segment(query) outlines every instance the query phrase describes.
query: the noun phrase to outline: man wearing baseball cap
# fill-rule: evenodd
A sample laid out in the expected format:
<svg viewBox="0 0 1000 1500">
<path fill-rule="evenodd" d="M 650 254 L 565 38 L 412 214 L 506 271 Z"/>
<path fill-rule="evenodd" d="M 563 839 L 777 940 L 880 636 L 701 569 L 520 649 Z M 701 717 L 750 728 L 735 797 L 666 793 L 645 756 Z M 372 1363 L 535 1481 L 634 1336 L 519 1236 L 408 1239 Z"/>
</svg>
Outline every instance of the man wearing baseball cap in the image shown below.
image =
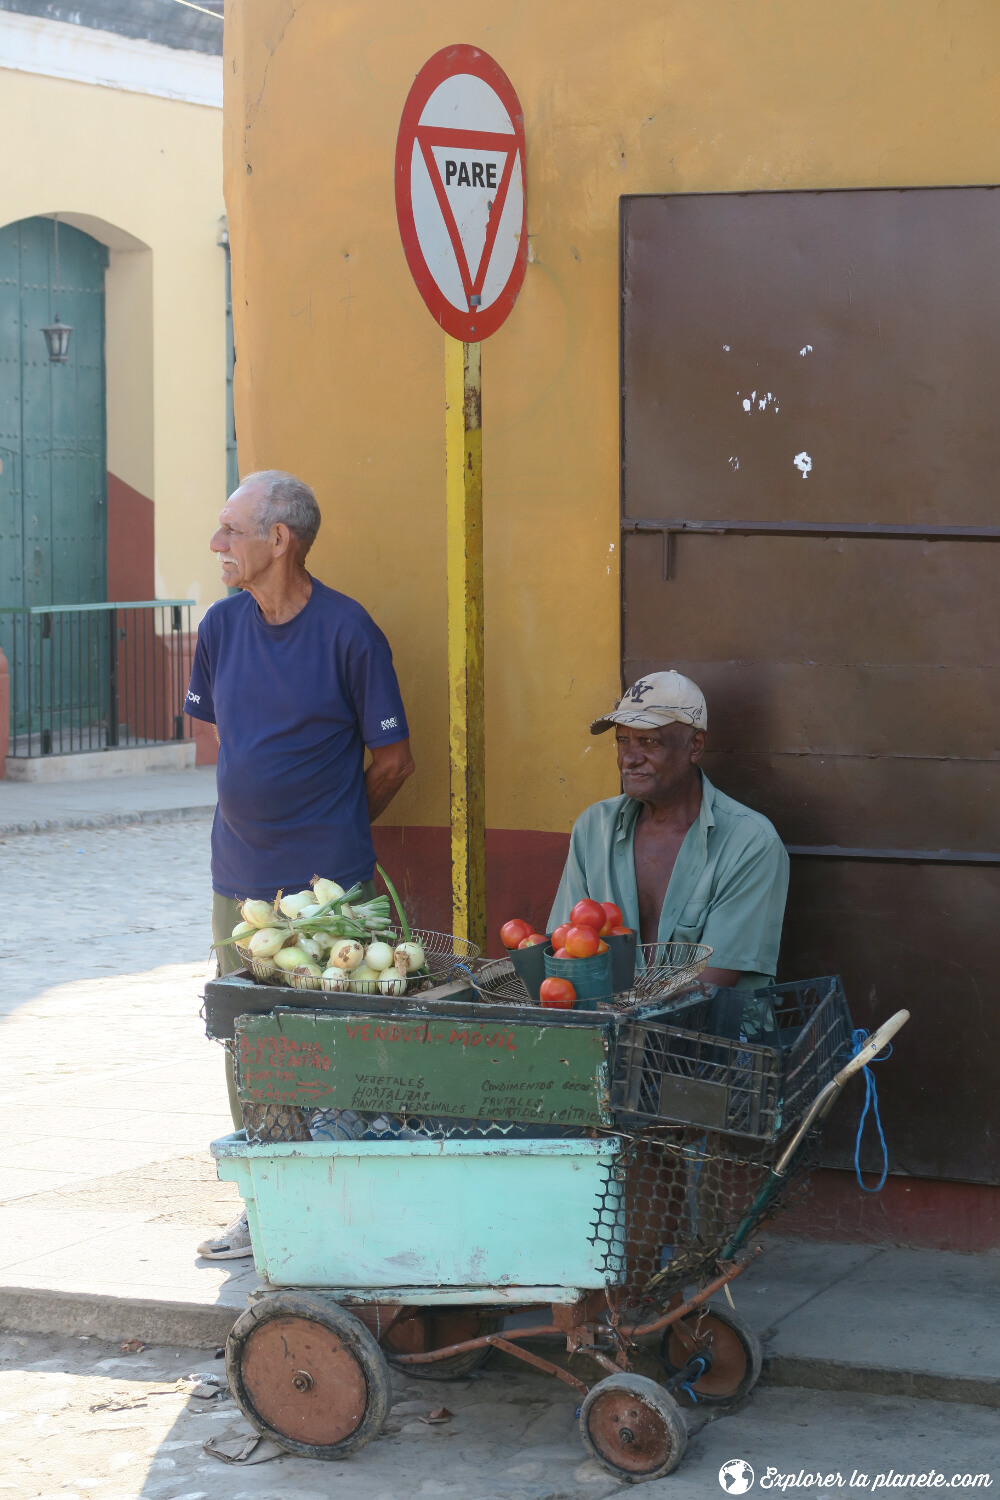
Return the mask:
<svg viewBox="0 0 1000 1500">
<path fill-rule="evenodd" d="M 619 905 L 625 925 L 639 932 L 642 943 L 677 941 L 710 944 L 712 966 L 704 971 L 703 981 L 727 986 L 758 987 L 774 981 L 788 882 L 788 856 L 771 822 L 715 788 L 699 766 L 706 744 L 707 708 L 703 693 L 691 680 L 672 670 L 640 677 L 609 714 L 591 724 L 592 735 L 614 729 L 623 794 L 586 808 L 574 825 L 568 857 L 548 925 L 548 932 L 567 920 L 574 903 L 585 897 Z"/>
</svg>

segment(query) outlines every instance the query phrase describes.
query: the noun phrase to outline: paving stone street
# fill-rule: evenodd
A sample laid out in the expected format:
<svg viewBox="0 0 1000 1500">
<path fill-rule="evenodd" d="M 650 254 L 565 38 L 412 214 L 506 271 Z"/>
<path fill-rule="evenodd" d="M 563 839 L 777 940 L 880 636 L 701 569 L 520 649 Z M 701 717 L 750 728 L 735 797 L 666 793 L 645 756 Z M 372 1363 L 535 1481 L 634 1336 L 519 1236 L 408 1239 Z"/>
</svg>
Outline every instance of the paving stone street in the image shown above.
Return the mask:
<svg viewBox="0 0 1000 1500">
<path fill-rule="evenodd" d="M 860 1496 L 871 1490 L 849 1484 L 853 1469 L 868 1474 L 939 1472 L 989 1473 L 996 1484 L 996 1412 L 977 1407 L 820 1391 L 762 1389 L 742 1411 L 708 1423 L 695 1412 L 686 1456 L 676 1474 L 634 1490 L 615 1481 L 584 1455 L 577 1432 L 575 1395 L 544 1376 L 496 1369 L 458 1383 L 398 1381 L 392 1411 L 381 1437 L 346 1462 L 325 1464 L 284 1455 L 239 1471 L 204 1454 L 204 1442 L 249 1431 L 230 1399 L 200 1401 L 185 1376 L 219 1372 L 223 1363 L 204 1350 L 156 1346 L 130 1356 L 96 1340 L 0 1336 L 0 1494 L 15 1500 L 340 1500 L 598 1500 L 629 1492 L 648 1500 L 702 1500 L 720 1494 L 719 1469 L 735 1457 L 749 1462 L 760 1480 L 771 1466 L 783 1474 L 843 1474 L 841 1494 Z M 444 1403 L 453 1416 L 431 1427 L 419 1419 Z M 805 1499 L 839 1492 L 819 1483 L 794 1491 Z"/>
<path fill-rule="evenodd" d="M 164 1252 L 188 1268 L 191 1296 L 215 1298 L 217 1287 L 247 1265 L 241 1261 L 195 1271 L 193 1250 L 206 1233 L 228 1221 L 241 1205 L 232 1185 L 217 1182 L 207 1142 L 231 1129 L 223 1078 L 221 1049 L 203 1036 L 199 994 L 209 961 L 211 892 L 208 868 L 210 820 L 198 820 L 12 837 L 0 846 L 0 895 L 6 915 L 0 949 L 0 1006 L 8 1080 L 0 1106 L 0 1276 L 7 1283 L 82 1291 L 113 1282 L 119 1295 L 155 1295 Z"/>
</svg>

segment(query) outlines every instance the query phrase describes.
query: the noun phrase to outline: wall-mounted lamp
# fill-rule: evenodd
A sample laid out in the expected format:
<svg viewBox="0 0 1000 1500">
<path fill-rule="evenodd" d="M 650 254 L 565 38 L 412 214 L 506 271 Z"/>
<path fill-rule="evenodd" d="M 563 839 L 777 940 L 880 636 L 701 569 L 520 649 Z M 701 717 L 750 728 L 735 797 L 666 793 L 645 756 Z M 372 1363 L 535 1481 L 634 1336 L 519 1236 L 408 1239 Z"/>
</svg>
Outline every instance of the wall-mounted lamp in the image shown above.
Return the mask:
<svg viewBox="0 0 1000 1500">
<path fill-rule="evenodd" d="M 67 363 L 70 338 L 73 328 L 61 322 L 58 311 L 59 271 L 58 216 L 55 216 L 54 225 L 55 269 L 55 301 L 56 309 L 54 323 L 42 329 L 46 342 L 50 363 Z"/>
</svg>

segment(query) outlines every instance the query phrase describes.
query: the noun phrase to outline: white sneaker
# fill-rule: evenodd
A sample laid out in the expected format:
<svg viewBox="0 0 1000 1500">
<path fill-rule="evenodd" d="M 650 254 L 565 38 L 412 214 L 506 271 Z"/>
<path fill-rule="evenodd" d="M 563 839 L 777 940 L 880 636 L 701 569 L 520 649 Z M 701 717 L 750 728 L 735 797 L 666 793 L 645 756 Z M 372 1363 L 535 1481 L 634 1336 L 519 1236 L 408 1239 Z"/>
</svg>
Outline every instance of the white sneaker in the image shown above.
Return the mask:
<svg viewBox="0 0 1000 1500">
<path fill-rule="evenodd" d="M 247 1215 L 245 1211 L 217 1237 L 208 1239 L 198 1246 L 198 1256 L 208 1259 L 232 1259 L 252 1256 L 253 1252 L 250 1239 Z"/>
</svg>

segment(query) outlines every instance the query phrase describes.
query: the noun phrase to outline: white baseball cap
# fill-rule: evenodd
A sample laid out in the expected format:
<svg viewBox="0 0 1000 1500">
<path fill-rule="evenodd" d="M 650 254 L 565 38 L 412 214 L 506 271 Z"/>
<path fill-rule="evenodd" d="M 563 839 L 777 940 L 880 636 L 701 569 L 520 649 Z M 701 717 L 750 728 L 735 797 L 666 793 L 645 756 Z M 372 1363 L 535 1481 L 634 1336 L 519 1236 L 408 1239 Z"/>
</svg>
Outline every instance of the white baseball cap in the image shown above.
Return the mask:
<svg viewBox="0 0 1000 1500">
<path fill-rule="evenodd" d="M 606 731 L 616 724 L 634 728 L 655 728 L 674 722 L 687 724 L 703 730 L 707 729 L 707 705 L 703 694 L 693 681 L 673 670 L 648 674 L 637 680 L 608 715 L 591 724 L 591 733 L 596 735 Z"/>
</svg>

